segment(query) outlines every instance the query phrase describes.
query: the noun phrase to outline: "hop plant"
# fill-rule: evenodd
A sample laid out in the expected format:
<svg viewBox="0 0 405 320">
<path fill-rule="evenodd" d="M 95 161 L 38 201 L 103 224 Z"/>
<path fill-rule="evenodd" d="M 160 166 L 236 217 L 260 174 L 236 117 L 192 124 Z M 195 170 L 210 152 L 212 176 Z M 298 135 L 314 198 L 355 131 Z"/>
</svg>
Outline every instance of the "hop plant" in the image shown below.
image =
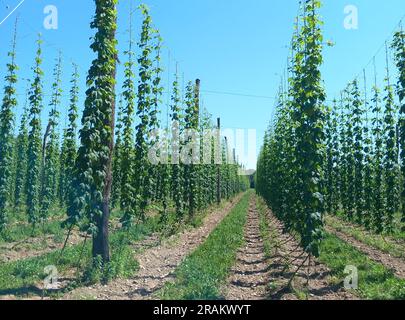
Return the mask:
<svg viewBox="0 0 405 320">
<path fill-rule="evenodd" d="M 3 231 L 7 223 L 8 210 L 11 203 L 10 191 L 10 187 L 12 175 L 13 141 L 14 113 L 17 103 L 16 95 L 17 73 L 18 67 L 16 63 L 16 48 L 17 26 L 17 19 L 16 22 L 12 44 L 12 48 L 8 55 L 11 61 L 7 65 L 7 74 L 5 78 L 4 96 L 2 102 L 0 110 L 0 232 Z"/>
<path fill-rule="evenodd" d="M 27 153 L 28 157 L 27 186 L 27 202 L 28 218 L 30 223 L 35 226 L 39 222 L 40 216 L 40 192 L 41 185 L 40 181 L 41 177 L 42 152 L 41 133 L 41 120 L 40 116 L 43 108 L 43 83 L 42 85 L 43 72 L 41 68 L 42 62 L 42 41 L 40 35 L 37 44 L 37 49 L 34 68 L 34 78 L 31 84 L 30 96 L 29 99 L 30 103 L 29 120 L 30 118 L 29 127 L 28 149 Z"/>
</svg>

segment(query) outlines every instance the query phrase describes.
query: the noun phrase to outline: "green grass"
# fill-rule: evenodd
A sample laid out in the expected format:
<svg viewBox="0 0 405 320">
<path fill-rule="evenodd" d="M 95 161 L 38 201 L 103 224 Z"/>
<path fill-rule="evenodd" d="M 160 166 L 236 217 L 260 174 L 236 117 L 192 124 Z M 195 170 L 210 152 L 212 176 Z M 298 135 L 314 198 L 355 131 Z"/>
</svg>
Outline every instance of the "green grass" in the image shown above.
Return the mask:
<svg viewBox="0 0 405 320">
<path fill-rule="evenodd" d="M 405 299 L 405 280 L 397 278 L 392 271 L 387 268 L 383 265 L 372 260 L 368 256 L 334 235 L 327 233 L 324 240 L 321 245 L 321 254 L 318 260 L 327 266 L 331 271 L 331 276 L 330 283 L 343 287 L 343 282 L 347 274 L 343 273 L 347 266 L 354 266 L 358 268 L 359 284 L 359 288 L 352 293 L 364 299 L 377 300 L 401 300 Z M 271 254 L 271 247 L 277 244 L 272 241 L 273 237 L 271 231 L 267 231 L 268 237 L 263 237 L 265 241 L 266 254 Z M 261 228 L 265 234 L 265 225 L 266 221 L 262 221 L 263 220 L 265 204 L 259 198 L 258 203 L 258 208 L 261 216 Z M 299 299 L 300 297 L 299 292 L 293 292 Z M 270 286 L 277 287 L 275 282 Z M 270 244 L 266 245 L 266 238 Z"/>
<path fill-rule="evenodd" d="M 46 235 L 53 235 L 56 243 L 64 242 L 64 230 L 61 226 L 62 221 L 66 218 L 65 214 L 66 210 L 62 208 L 53 208 L 49 214 L 49 221 L 44 222 L 44 224 L 37 225 L 34 229 L 27 221 L 27 216 L 23 208 L 10 215 L 9 219 L 9 225 L 6 230 L 0 233 L 0 243 L 7 243 L 23 241 L 29 238 L 40 237 Z M 122 214 L 121 210 L 115 209 L 111 211 L 111 219 L 118 219 Z"/>
<path fill-rule="evenodd" d="M 72 288 L 103 280 L 107 281 L 117 277 L 128 278 L 134 275 L 138 268 L 138 262 L 134 259 L 133 252 L 130 246 L 156 232 L 160 233 L 162 238 L 166 238 L 187 228 L 200 225 L 203 218 L 210 210 L 198 213 L 188 224 L 177 221 L 174 212 L 169 214 L 166 222 L 161 222 L 159 214 L 149 218 L 144 223 L 133 226 L 129 231 L 116 231 L 110 235 L 111 263 L 104 273 L 92 267 L 91 246 L 89 238 L 86 245 L 80 244 L 72 246 L 66 248 L 63 255 L 59 261 L 60 250 L 56 250 L 41 256 L 0 264 L 0 296 L 10 294 L 18 296 L 33 294 L 37 295 L 42 294 L 37 288 L 46 276 L 43 271 L 46 266 L 55 265 L 62 276 L 69 270 L 75 273 L 71 286 L 63 291 L 67 291 Z M 65 232 L 60 226 L 60 221 L 52 221 L 43 228 L 37 228 L 34 232 L 35 236 L 41 236 L 45 233 L 54 235 L 55 241 L 60 243 L 64 242 Z M 31 225 L 16 225 L 10 229 L 9 234 L 3 241 L 20 241 L 33 235 Z M 120 214 L 119 210 L 113 210 L 112 218 L 118 218 Z M 220 207 L 224 206 L 226 202 L 222 202 Z M 31 248 L 35 250 L 35 244 Z"/>
<path fill-rule="evenodd" d="M 53 221 L 45 223 L 42 225 L 38 226 L 34 229 L 31 225 L 26 224 L 20 225 L 15 225 L 7 229 L 0 234 L 0 243 L 5 243 L 16 242 L 24 240 L 28 238 L 37 237 L 44 235 L 54 235 L 58 238 L 63 234 L 63 230 L 61 227 L 61 221 Z"/>
<path fill-rule="evenodd" d="M 352 246 L 333 235 L 327 234 L 321 246 L 321 254 L 319 260 L 327 265 L 331 269 L 332 275 L 337 283 L 341 283 L 347 275 L 344 274 L 344 269 L 350 265 L 358 268 L 359 284 L 359 288 L 354 292 L 361 297 L 367 299 L 376 299 L 380 300 L 397 299 L 405 299 L 405 280 L 395 277 L 392 271 L 381 264 L 373 261 L 364 254 Z"/>
<path fill-rule="evenodd" d="M 334 217 L 327 217 L 327 224 L 336 230 L 344 233 L 351 236 L 357 240 L 391 255 L 398 258 L 405 258 L 405 250 L 403 245 L 396 243 L 391 239 L 385 239 L 381 236 L 368 232 L 363 229 L 356 226 L 351 226 Z"/>
<path fill-rule="evenodd" d="M 158 294 L 161 299 L 176 300 L 220 299 L 220 287 L 229 274 L 230 269 L 235 262 L 237 250 L 244 243 L 244 229 L 249 201 L 253 193 L 249 192 L 243 196 L 241 200 L 209 236 L 205 242 L 201 245 L 191 254 L 186 259 L 176 270 L 176 281 L 165 286 Z"/>
<path fill-rule="evenodd" d="M 384 232 L 383 235 L 387 240 L 391 240 L 395 242 L 405 242 L 405 232 L 401 229 L 405 227 L 401 222 L 401 213 L 397 212 L 394 217 L 394 224 L 393 222 L 394 229 L 392 233 L 390 233 Z M 365 232 L 369 232 L 369 233 L 373 234 L 373 231 L 368 231 L 363 227 L 365 226 L 360 225 L 348 220 L 347 216 L 343 211 L 339 210 L 333 215 L 329 215 L 327 216 L 333 219 L 338 220 L 343 224 L 344 223 L 348 225 L 351 225 Z"/>
<path fill-rule="evenodd" d="M 86 281 L 93 282 L 98 281 L 102 278 L 106 280 L 117 277 L 130 277 L 138 270 L 138 264 L 133 255 L 130 244 L 141 240 L 161 228 L 158 217 L 148 219 L 145 223 L 135 226 L 128 231 L 121 231 L 111 234 L 110 243 L 112 255 L 111 262 L 106 274 L 100 274 L 88 267 L 92 265 L 91 248 L 91 241 L 87 241 L 87 245 L 80 244 L 66 248 L 63 255 L 59 261 L 60 249 L 38 257 L 7 263 L 0 264 L 0 296 L 10 294 L 19 296 L 27 294 L 41 294 L 36 287 L 45 277 L 44 270 L 45 266 L 54 265 L 58 268 L 59 274 L 63 274 L 68 270 L 78 270 L 80 274 L 86 273 Z M 72 286 L 82 285 L 82 277 L 77 277 L 76 281 L 73 281 Z"/>
</svg>

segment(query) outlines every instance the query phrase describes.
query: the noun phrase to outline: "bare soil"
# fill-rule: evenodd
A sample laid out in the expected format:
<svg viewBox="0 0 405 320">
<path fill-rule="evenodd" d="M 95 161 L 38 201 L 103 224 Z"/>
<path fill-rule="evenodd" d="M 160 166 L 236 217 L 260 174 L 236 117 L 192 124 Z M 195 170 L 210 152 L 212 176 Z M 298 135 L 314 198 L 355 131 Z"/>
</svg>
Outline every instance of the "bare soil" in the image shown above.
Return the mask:
<svg viewBox="0 0 405 320">
<path fill-rule="evenodd" d="M 299 299 L 318 300 L 354 300 L 358 298 L 344 289 L 342 284 L 334 284 L 330 276 L 330 270 L 324 265 L 320 263 L 315 259 L 308 258 L 308 256 L 301 248 L 292 235 L 283 232 L 283 224 L 273 216 L 268 208 L 267 212 L 271 235 L 272 240 L 270 240 L 274 246 L 271 254 L 268 258 L 269 262 L 269 292 L 268 299 L 275 300 L 295 300 Z M 293 278 L 295 280 L 289 281 Z"/>
<path fill-rule="evenodd" d="M 256 206 L 255 197 L 252 197 L 248 211 L 247 222 L 245 229 L 245 245 L 237 252 L 237 262 L 231 271 L 231 274 L 226 285 L 222 290 L 226 300 L 264 300 L 267 296 L 267 287 L 269 275 L 269 270 L 264 250 L 264 245 L 260 230 L 260 218 Z"/>
<path fill-rule="evenodd" d="M 389 254 L 368 245 L 358 240 L 351 236 L 330 227 L 326 227 L 326 231 L 337 236 L 339 238 L 356 248 L 360 251 L 365 254 L 372 260 L 382 264 L 393 271 L 396 276 L 402 279 L 405 279 L 405 262 L 403 259 L 394 257 Z"/>
<path fill-rule="evenodd" d="M 202 224 L 199 228 L 186 230 L 177 235 L 172 236 L 159 245 L 150 247 L 150 248 L 139 253 L 135 252 L 140 248 L 134 248 L 134 254 L 140 265 L 140 269 L 134 278 L 130 279 L 118 279 L 106 285 L 99 284 L 89 287 L 76 289 L 62 298 L 71 300 L 82 299 L 115 300 L 146 300 L 155 299 L 154 294 L 164 286 L 168 282 L 175 280 L 174 271 L 186 257 L 202 243 L 240 200 L 241 195 L 228 203 L 223 209 L 219 209 L 206 216 Z"/>
</svg>

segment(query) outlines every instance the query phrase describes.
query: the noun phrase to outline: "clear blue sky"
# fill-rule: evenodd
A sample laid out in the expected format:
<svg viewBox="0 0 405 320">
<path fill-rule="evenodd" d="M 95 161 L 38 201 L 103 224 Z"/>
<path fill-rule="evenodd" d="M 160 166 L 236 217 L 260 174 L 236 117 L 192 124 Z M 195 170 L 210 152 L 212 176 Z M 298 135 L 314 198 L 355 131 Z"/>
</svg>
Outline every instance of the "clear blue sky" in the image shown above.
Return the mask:
<svg viewBox="0 0 405 320">
<path fill-rule="evenodd" d="M 273 111 L 274 100 L 270 98 L 276 95 L 280 77 L 286 65 L 288 50 L 287 46 L 290 41 L 298 5 L 296 0 L 206 0 L 202 1 L 180 0 L 145 0 L 150 7 L 155 25 L 159 28 L 165 41 L 166 48 L 164 53 L 165 73 L 165 86 L 170 70 L 171 78 L 174 71 L 175 61 L 179 62 L 180 72 L 185 74 L 186 80 L 198 78 L 202 79 L 202 96 L 204 105 L 215 117 L 221 117 L 223 126 L 229 128 L 257 129 L 258 149 Z M 91 32 L 89 26 L 94 10 L 94 1 L 64 0 L 26 0 L 17 11 L 0 26 L 0 85 L 3 85 L 6 60 L 12 33 L 15 14 L 21 15 L 18 33 L 18 63 L 21 68 L 19 76 L 23 78 L 32 77 L 31 67 L 34 60 L 36 33 L 42 32 L 44 40 L 44 69 L 46 73 L 46 92 L 50 91 L 52 70 L 58 49 L 62 50 L 64 58 L 64 85 L 65 93 L 69 91 L 68 81 L 71 73 L 70 60 L 79 64 L 82 78 L 82 102 L 84 91 L 84 78 L 93 56 L 89 48 Z M 332 99 L 354 76 L 360 73 L 388 37 L 405 13 L 405 0 L 326 0 L 321 12 L 325 23 L 324 30 L 325 40 L 331 39 L 337 44 L 331 48 L 325 48 L 325 60 L 322 68 L 328 99 Z M 130 0 L 121 0 L 119 6 L 119 41 L 120 51 L 126 48 Z M 346 30 L 343 26 L 345 5 L 357 5 L 359 12 L 359 30 Z M 59 30 L 47 30 L 43 29 L 44 7 L 51 4 L 58 8 L 59 20 Z M 22 0 L 0 0 L 0 22 L 18 3 Z M 382 80 L 384 68 L 384 57 L 381 50 L 377 58 L 379 76 Z M 138 12 L 135 16 L 136 36 L 137 40 L 140 21 Z M 212 91 L 243 94 L 252 96 L 242 96 L 212 93 Z M 255 158 L 246 163 L 248 167 L 255 167 Z M 371 82 L 372 65 L 368 65 L 367 70 Z M 24 86 L 20 85 L 18 89 L 20 94 L 24 94 Z M 44 111 L 44 119 L 48 112 L 47 107 Z M 67 96 L 63 104 L 67 106 Z M 137 6 L 140 1 L 133 1 Z"/>
</svg>

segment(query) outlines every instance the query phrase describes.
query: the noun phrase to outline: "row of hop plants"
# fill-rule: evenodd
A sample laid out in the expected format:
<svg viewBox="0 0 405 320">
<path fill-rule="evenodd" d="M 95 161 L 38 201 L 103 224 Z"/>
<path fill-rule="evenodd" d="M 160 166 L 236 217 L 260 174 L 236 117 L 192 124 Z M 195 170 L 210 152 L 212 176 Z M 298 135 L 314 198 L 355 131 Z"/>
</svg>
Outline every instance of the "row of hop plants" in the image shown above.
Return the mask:
<svg viewBox="0 0 405 320">
<path fill-rule="evenodd" d="M 355 79 L 343 90 L 340 97 L 327 106 L 319 68 L 322 63 L 322 51 L 323 39 L 320 28 L 321 24 L 316 12 L 321 5 L 320 1 L 306 0 L 302 3 L 302 15 L 297 19 L 296 30 L 292 40 L 292 58 L 289 65 L 289 78 L 287 86 L 283 82 L 280 87 L 275 116 L 264 136 L 264 144 L 259 156 L 256 178 L 257 191 L 266 201 L 276 216 L 284 222 L 285 230 L 297 235 L 308 256 L 318 256 L 324 230 L 324 217 L 326 213 L 342 216 L 349 221 L 360 225 L 379 234 L 405 231 L 405 190 L 404 186 L 405 170 L 405 34 L 401 29 L 395 33 L 391 45 L 387 44 L 387 64 L 383 92 L 377 85 L 377 78 L 372 88 L 372 95 L 368 95 L 367 80 L 364 72 L 364 90 L 360 89 L 360 79 Z M 399 75 L 396 84 L 392 79 L 389 62 L 390 52 Z"/>
<path fill-rule="evenodd" d="M 116 35 L 117 25 L 117 0 L 95 0 L 96 10 L 91 26 L 95 33 L 90 48 L 96 54 L 86 77 L 87 88 L 84 108 L 81 117 L 81 126 L 78 125 L 80 92 L 78 66 L 73 64 L 70 86 L 67 124 L 60 135 L 60 116 L 62 109 L 62 55 L 58 56 L 55 64 L 47 125 L 41 123 L 44 106 L 44 81 L 42 39 L 38 39 L 32 79 L 29 83 L 25 104 L 19 106 L 16 89 L 19 79 L 16 53 L 17 37 L 17 20 L 5 78 L 4 96 L 0 111 L 0 232 L 6 232 L 9 226 L 8 219 L 15 210 L 25 212 L 27 221 L 35 228 L 48 220 L 52 208 L 67 210 L 67 217 L 61 225 L 69 230 L 77 226 L 93 239 L 92 253 L 96 261 L 110 262 L 108 227 L 111 210 L 115 208 L 120 209 L 122 228 L 130 228 L 133 224 L 145 222 L 150 205 L 158 204 L 162 221 L 166 221 L 170 212 L 174 212 L 179 222 L 192 219 L 195 214 L 224 199 L 229 199 L 249 187 L 248 178 L 239 175 L 240 168 L 225 139 L 218 137 L 211 137 L 213 155 L 220 145 L 221 162 L 217 162 L 214 156 L 205 164 L 176 162 L 177 154 L 188 148 L 187 139 L 169 137 L 169 125 L 164 127 L 158 117 L 163 108 L 161 99 L 163 91 L 161 76 L 163 71 L 161 59 L 162 41 L 159 31 L 155 28 L 147 6 L 142 4 L 139 8 L 143 16 L 139 39 L 136 45 L 133 39 L 133 15 L 131 9 L 128 48 L 122 53 L 125 58 L 123 84 L 119 94 L 115 93 L 118 56 Z M 199 81 L 189 82 L 185 91 L 180 88 L 177 73 L 175 75 L 168 119 L 177 125 L 179 137 L 184 137 L 184 133 L 191 129 L 203 135 L 215 127 L 210 114 L 200 108 Z M 166 150 L 171 163 L 151 163 L 147 153 L 165 141 L 178 152 Z M 197 148 L 189 151 L 190 159 L 201 159 L 207 156 L 201 143 Z M 17 135 L 14 134 L 16 110 L 23 108 Z"/>
<path fill-rule="evenodd" d="M 326 201 L 326 211 L 331 214 L 340 214 L 349 221 L 363 226 L 367 229 L 380 234 L 384 233 L 389 234 L 405 230 L 405 190 L 404 186 L 405 162 L 405 122 L 405 33 L 401 30 L 395 32 L 390 45 L 386 44 L 386 69 L 383 89 L 379 88 L 376 75 L 371 90 L 370 96 L 365 70 L 363 80 L 364 88 L 360 88 L 360 79 L 356 79 L 349 83 L 339 98 L 335 100 L 329 109 L 326 124 L 326 143 L 327 147 L 325 171 Z M 388 61 L 393 58 L 398 77 L 398 82 L 393 81 L 392 72 L 392 67 Z"/>
<path fill-rule="evenodd" d="M 308 255 L 304 262 L 310 260 L 312 256 L 318 256 L 320 244 L 323 236 L 324 191 L 323 178 L 324 174 L 323 170 L 325 158 L 325 123 L 326 119 L 325 94 L 319 69 L 322 62 L 323 38 L 321 30 L 322 23 L 317 12 L 321 5 L 320 0 L 305 0 L 302 4 L 302 11 L 297 20 L 295 31 L 292 41 L 292 56 L 289 66 L 289 79 L 287 89 L 284 84 L 280 88 L 274 121 L 270 125 L 264 137 L 264 144 L 258 159 L 256 183 L 258 192 L 266 201 L 276 216 L 284 222 L 285 231 L 299 235 L 301 245 Z"/>
<path fill-rule="evenodd" d="M 58 130 L 60 119 L 60 108 L 62 92 L 62 58 L 60 53 L 57 58 L 53 72 L 54 80 L 50 87 L 51 91 L 49 105 L 48 123 L 43 127 L 41 121 L 41 113 L 44 108 L 43 78 L 45 74 L 41 68 L 42 62 L 42 39 L 38 37 L 32 80 L 28 81 L 27 85 L 25 102 L 21 105 L 22 109 L 20 123 L 17 130 L 15 130 L 15 114 L 19 106 L 17 97 L 18 69 L 16 57 L 17 33 L 17 19 L 16 21 L 11 50 L 8 54 L 10 61 L 7 65 L 7 73 L 5 80 L 4 94 L 0 111 L 0 128 L 1 133 L 0 142 L 0 231 L 4 231 L 7 227 L 10 214 L 16 211 L 25 210 L 27 214 L 27 220 L 35 227 L 46 221 L 52 208 L 57 204 L 62 207 L 65 202 L 65 190 L 66 182 L 71 175 L 77 140 L 76 134 L 77 104 L 79 91 L 78 86 L 79 77 L 77 65 L 73 65 L 69 109 L 68 113 L 69 121 L 61 139 Z M 59 145 L 62 140 L 62 149 Z"/>
</svg>

